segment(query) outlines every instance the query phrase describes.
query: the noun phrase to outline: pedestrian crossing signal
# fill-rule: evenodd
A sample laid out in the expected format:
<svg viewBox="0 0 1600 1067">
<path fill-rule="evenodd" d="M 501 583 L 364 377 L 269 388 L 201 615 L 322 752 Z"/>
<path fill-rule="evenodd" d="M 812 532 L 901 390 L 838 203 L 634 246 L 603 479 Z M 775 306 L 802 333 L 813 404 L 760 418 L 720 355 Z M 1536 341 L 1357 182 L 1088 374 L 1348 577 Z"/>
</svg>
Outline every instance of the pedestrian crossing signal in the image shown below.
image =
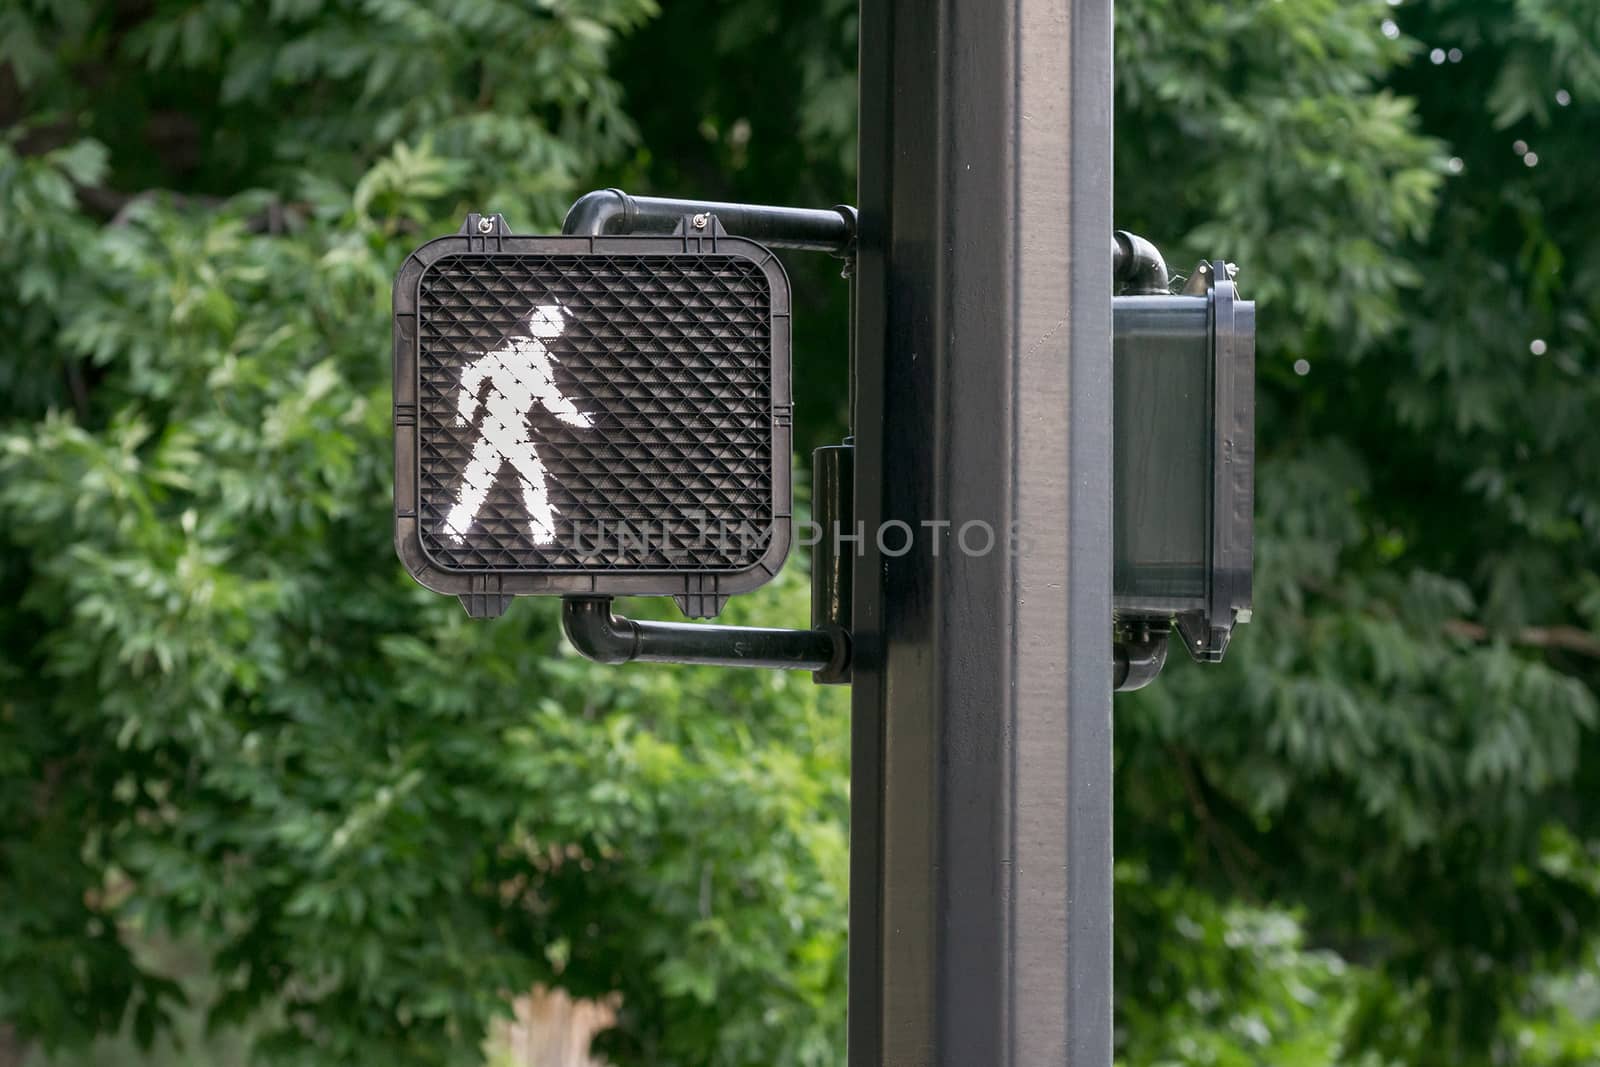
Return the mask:
<svg viewBox="0 0 1600 1067">
<path fill-rule="evenodd" d="M 727 597 L 760 586 L 781 568 L 790 543 L 789 290 L 783 268 L 767 248 L 714 230 L 698 236 L 540 237 L 511 235 L 499 216 L 471 216 L 461 233 L 422 245 L 401 267 L 394 289 L 395 506 L 397 551 L 412 575 L 427 588 L 460 596 L 472 615 L 497 616 L 513 595 L 671 595 L 691 616 L 715 615 Z"/>
</svg>

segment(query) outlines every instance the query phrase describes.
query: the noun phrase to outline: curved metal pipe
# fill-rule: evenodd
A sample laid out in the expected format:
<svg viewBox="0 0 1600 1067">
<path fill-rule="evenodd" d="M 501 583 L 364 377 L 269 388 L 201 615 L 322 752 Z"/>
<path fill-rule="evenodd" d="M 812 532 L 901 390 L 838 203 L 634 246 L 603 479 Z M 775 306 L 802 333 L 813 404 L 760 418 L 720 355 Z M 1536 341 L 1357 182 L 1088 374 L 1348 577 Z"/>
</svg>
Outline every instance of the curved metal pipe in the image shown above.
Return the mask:
<svg viewBox="0 0 1600 1067">
<path fill-rule="evenodd" d="M 1145 632 L 1126 641 L 1117 641 L 1114 645 L 1114 691 L 1125 692 L 1138 690 L 1156 679 L 1165 663 L 1168 649 L 1167 632 L 1157 633 Z"/>
<path fill-rule="evenodd" d="M 1113 234 L 1113 277 L 1125 286 L 1125 291 L 1130 295 L 1165 295 L 1169 292 L 1170 276 L 1162 254 L 1153 243 L 1135 234 L 1119 230 Z"/>
<path fill-rule="evenodd" d="M 773 247 L 830 252 L 837 256 L 848 256 L 854 253 L 857 220 L 855 209 L 845 204 L 829 209 L 809 209 L 670 198 L 632 196 L 617 188 L 589 192 L 573 203 L 563 224 L 563 234 L 592 236 L 641 233 L 671 233 L 686 215 L 714 215 L 729 234 L 749 238 Z"/>
<path fill-rule="evenodd" d="M 563 234 L 594 236 L 630 232 L 633 209 L 632 198 L 619 189 L 610 188 L 587 193 L 574 202 L 566 215 L 562 229 Z"/>
<path fill-rule="evenodd" d="M 657 662 L 717 666 L 772 668 L 818 671 L 841 666 L 848 658 L 848 643 L 841 630 L 792 630 L 631 620 L 611 613 L 611 597 L 564 598 L 562 624 L 569 642 L 585 657 L 600 663 Z"/>
<path fill-rule="evenodd" d="M 823 210 L 671 198 L 633 196 L 615 187 L 586 193 L 572 204 L 562 226 L 563 234 L 593 236 L 639 233 L 671 233 L 685 215 L 714 214 L 727 232 L 777 247 L 828 252 L 840 257 L 854 254 L 858 225 L 857 209 L 847 204 Z M 1171 278 L 1161 253 L 1153 243 L 1128 231 L 1116 231 L 1112 239 L 1113 277 L 1133 295 L 1167 294 Z"/>
</svg>

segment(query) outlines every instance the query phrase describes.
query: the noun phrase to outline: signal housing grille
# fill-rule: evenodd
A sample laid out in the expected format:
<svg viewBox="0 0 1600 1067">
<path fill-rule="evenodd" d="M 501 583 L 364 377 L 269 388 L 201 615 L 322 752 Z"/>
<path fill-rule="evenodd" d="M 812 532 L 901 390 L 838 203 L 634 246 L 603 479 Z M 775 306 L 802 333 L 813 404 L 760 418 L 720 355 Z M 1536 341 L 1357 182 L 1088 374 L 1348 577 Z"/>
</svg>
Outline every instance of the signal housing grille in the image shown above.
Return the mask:
<svg viewBox="0 0 1600 1067">
<path fill-rule="evenodd" d="M 741 591 L 765 581 L 781 564 L 789 543 L 788 282 L 772 254 L 748 241 L 648 238 L 443 238 L 419 249 L 396 280 L 397 536 L 414 539 L 419 572 L 402 543 L 401 555 L 421 581 L 441 591 L 464 592 L 445 576 L 503 575 L 505 592 L 657 594 L 683 597 Z M 496 402 L 493 372 L 473 396 L 474 419 L 461 425 L 458 416 L 464 372 L 486 355 L 528 344 L 532 321 L 558 303 L 565 310 L 557 335 L 538 337 L 534 350 L 548 355 L 549 382 L 591 425 L 572 425 L 513 383 Z M 500 413 L 527 410 L 520 431 L 544 473 L 555 536 L 535 536 L 539 528 L 526 502 L 527 466 L 501 460 L 491 447 L 483 461 L 497 468 L 469 527 L 454 530 L 446 520 L 459 501 L 474 450 L 483 450 L 493 401 Z M 411 393 L 415 423 L 401 416 Z M 415 457 L 412 478 L 403 469 L 407 451 Z"/>
</svg>

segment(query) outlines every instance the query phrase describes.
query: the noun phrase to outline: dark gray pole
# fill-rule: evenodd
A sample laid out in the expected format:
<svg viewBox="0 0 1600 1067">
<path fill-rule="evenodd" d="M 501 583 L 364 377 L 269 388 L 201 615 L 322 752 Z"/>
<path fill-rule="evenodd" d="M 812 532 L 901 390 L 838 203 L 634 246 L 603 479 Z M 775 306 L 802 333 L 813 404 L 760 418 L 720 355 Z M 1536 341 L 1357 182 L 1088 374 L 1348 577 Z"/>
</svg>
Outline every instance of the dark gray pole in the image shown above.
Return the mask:
<svg viewBox="0 0 1600 1067">
<path fill-rule="evenodd" d="M 850 1067 L 1107 1067 L 1111 1061 L 1111 302 L 1107 247 L 1110 219 L 1111 0 L 862 0 L 860 225 L 856 516 L 868 535 L 855 577 Z M 917 532 L 912 551 L 897 555 L 904 537 L 895 519 Z M 983 524 L 996 532 L 995 549 L 984 554 Z M 1015 523 L 1022 550 L 1005 551 Z"/>
</svg>

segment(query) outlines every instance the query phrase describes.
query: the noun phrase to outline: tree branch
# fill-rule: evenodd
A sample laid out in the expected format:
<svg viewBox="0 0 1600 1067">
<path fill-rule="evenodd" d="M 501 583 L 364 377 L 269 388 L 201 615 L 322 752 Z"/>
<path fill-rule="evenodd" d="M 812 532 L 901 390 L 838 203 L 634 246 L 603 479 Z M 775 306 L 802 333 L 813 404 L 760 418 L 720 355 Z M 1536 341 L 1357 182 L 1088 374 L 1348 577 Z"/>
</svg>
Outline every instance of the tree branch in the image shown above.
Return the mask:
<svg viewBox="0 0 1600 1067">
<path fill-rule="evenodd" d="M 1539 648 L 1565 651 L 1600 660 L 1600 638 L 1574 625 L 1528 627 L 1512 632 L 1508 636 L 1513 644 Z M 1492 635 L 1488 628 L 1478 623 L 1459 619 L 1445 622 L 1444 629 L 1454 636 L 1480 642 L 1488 640 Z"/>
</svg>

